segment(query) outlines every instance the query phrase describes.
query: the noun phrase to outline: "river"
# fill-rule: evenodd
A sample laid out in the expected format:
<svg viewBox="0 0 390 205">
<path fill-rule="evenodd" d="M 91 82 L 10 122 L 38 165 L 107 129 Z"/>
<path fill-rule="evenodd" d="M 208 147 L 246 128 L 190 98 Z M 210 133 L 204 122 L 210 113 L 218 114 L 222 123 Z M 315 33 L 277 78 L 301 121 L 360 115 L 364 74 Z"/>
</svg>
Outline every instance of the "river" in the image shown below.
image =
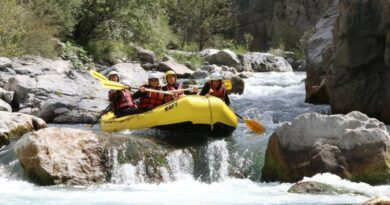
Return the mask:
<svg viewBox="0 0 390 205">
<path fill-rule="evenodd" d="M 200 174 L 196 174 L 192 157 L 185 149 L 172 152 L 167 158 L 170 167 L 174 174 L 174 178 L 167 176 L 161 184 L 145 184 L 142 161 L 136 166 L 128 164 L 120 165 L 114 164 L 113 176 L 110 183 L 85 187 L 81 186 L 74 187 L 60 186 L 37 186 L 26 181 L 10 167 L 15 166 L 18 162 L 12 161 L 0 166 L 0 204 L 27 204 L 31 205 L 52 204 L 68 205 L 73 204 L 154 204 L 158 205 L 165 204 L 293 204 L 354 204 L 363 202 L 369 199 L 365 196 L 348 194 L 338 195 L 305 195 L 288 193 L 287 190 L 293 185 L 289 183 L 265 183 L 260 181 L 265 151 L 269 137 L 275 128 L 303 113 L 314 112 L 329 114 L 330 106 L 320 105 L 313 105 L 304 103 L 305 93 L 303 81 L 306 73 L 257 73 L 246 81 L 245 91 L 243 95 L 231 95 L 232 106 L 236 112 L 246 117 L 260 122 L 268 129 L 264 135 L 255 135 L 247 129 L 244 123 L 240 123 L 237 129 L 231 137 L 210 142 L 204 146 L 207 172 Z M 352 189 L 374 196 L 378 195 L 390 196 L 390 185 L 373 186 L 363 183 L 349 182 L 327 172 L 303 179 L 321 182 Z M 134 134 L 134 132 L 126 132 L 123 134 Z"/>
</svg>

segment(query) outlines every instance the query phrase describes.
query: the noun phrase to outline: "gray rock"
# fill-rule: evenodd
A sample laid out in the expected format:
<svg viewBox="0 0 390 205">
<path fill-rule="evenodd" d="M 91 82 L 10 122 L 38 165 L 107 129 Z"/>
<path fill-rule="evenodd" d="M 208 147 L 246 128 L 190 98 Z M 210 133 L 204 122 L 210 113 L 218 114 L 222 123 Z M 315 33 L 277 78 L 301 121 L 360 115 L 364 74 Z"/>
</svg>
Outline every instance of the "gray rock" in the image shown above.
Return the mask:
<svg viewBox="0 0 390 205">
<path fill-rule="evenodd" d="M 290 187 L 288 191 L 290 193 L 307 194 L 311 194 L 320 195 L 318 194 L 325 195 L 331 195 L 350 194 L 368 196 L 367 194 L 357 191 L 340 187 L 338 187 L 327 184 L 311 181 L 305 181 L 303 182 L 299 182 Z"/>
<path fill-rule="evenodd" d="M 388 41 L 390 20 L 389 16 L 390 10 L 390 2 L 387 0 L 378 0 L 374 1 L 340 1 L 339 14 L 334 32 L 333 48 L 331 55 L 330 60 L 326 62 L 329 66 L 324 82 L 329 98 L 332 113 L 347 113 L 353 110 L 357 110 L 376 118 L 386 123 L 390 123 L 390 82 L 390 68 L 387 59 L 389 47 Z"/>
<path fill-rule="evenodd" d="M 41 119 L 33 116 L 20 113 L 12 113 L 8 112 L 0 111 L 0 148 L 4 145 L 9 143 L 10 141 L 11 140 L 16 139 L 20 137 L 24 134 L 32 131 L 47 127 L 47 124 Z"/>
<path fill-rule="evenodd" d="M 278 57 L 268 53 L 250 52 L 252 53 L 245 54 L 244 56 L 245 60 L 251 64 L 252 69 L 256 72 L 291 72 L 293 71 L 291 65 L 282 57 Z"/>
<path fill-rule="evenodd" d="M 386 205 L 390 204 L 390 198 L 386 196 L 376 196 L 364 202 L 362 205 Z"/>
<path fill-rule="evenodd" d="M 8 103 L 11 103 L 13 99 L 14 95 L 14 92 L 13 91 L 9 91 L 5 90 L 4 89 L 0 87 L 0 99 L 2 99 Z"/>
<path fill-rule="evenodd" d="M 142 48 L 138 47 L 137 49 L 136 47 L 137 52 L 137 56 L 138 58 L 141 62 L 145 62 L 153 64 L 156 62 L 156 54 L 152 51 Z"/>
<path fill-rule="evenodd" d="M 270 138 L 267 148 L 265 162 L 262 172 L 262 178 L 267 181 L 287 181 L 292 182 L 300 180 L 305 176 L 309 177 L 318 173 L 329 172 L 353 181 L 361 181 L 372 184 L 382 184 L 390 182 L 390 168 L 387 163 L 390 150 L 390 136 L 384 124 L 373 118 L 369 118 L 365 115 L 356 111 L 345 115 L 334 115 L 328 116 L 315 113 L 311 113 L 300 115 L 292 121 L 277 128 Z"/>
<path fill-rule="evenodd" d="M 189 68 L 182 64 L 178 63 L 174 61 L 164 61 L 166 62 L 161 62 L 158 67 L 159 67 L 159 71 L 164 72 L 168 71 L 169 70 L 173 70 L 178 76 L 179 77 L 186 78 L 190 76 L 194 71 L 190 70 Z"/>
<path fill-rule="evenodd" d="M 11 67 L 12 63 L 13 62 L 9 59 L 4 57 L 0 57 L 0 71 L 4 71 L 2 70 L 8 68 L 6 67 Z"/>
<path fill-rule="evenodd" d="M 12 112 L 12 107 L 10 106 L 11 105 L 1 99 L 0 100 L 0 111 Z"/>
<path fill-rule="evenodd" d="M 200 55 L 204 55 L 205 60 L 209 62 L 209 64 L 224 65 L 231 67 L 234 67 L 240 64 L 240 61 L 235 53 L 230 50 L 226 49 L 207 55 L 202 54 Z M 210 53 L 212 53 L 211 51 Z"/>
<path fill-rule="evenodd" d="M 306 97 L 305 101 L 311 103 L 329 103 L 329 99 L 325 89 L 321 89 L 321 83 L 325 76 L 327 68 L 326 67 L 328 63 L 325 59 L 329 59 L 330 55 L 332 51 L 333 35 L 333 31 L 338 15 L 338 0 L 336 0 L 333 4 L 325 14 L 316 25 L 315 29 L 315 33 L 311 36 L 307 43 L 307 50 L 305 51 L 306 59 L 307 70 L 306 87 Z"/>
<path fill-rule="evenodd" d="M 107 75 L 111 70 L 115 70 L 118 71 L 120 79 L 123 81 L 128 81 L 132 87 L 139 87 L 147 82 L 147 78 L 148 74 L 141 66 L 140 64 L 136 63 L 124 63 L 120 64 L 117 64 L 101 72 L 105 75 Z"/>
<path fill-rule="evenodd" d="M 206 71 L 198 70 L 196 71 L 188 78 L 193 79 L 201 79 L 205 78 L 210 74 Z"/>
<path fill-rule="evenodd" d="M 250 34 L 253 38 L 250 47 L 251 50 L 267 50 L 272 46 L 278 46 L 274 44 L 279 43 L 281 38 L 286 41 L 295 45 L 295 44 L 299 43 L 299 37 L 310 28 L 313 27 L 323 14 L 332 4 L 335 0 L 307 1 L 285 1 L 263 0 L 249 0 L 245 1 L 239 1 L 235 2 L 237 10 L 238 20 L 238 26 L 235 32 L 237 34 L 236 39 L 244 39 L 244 34 Z"/>
<path fill-rule="evenodd" d="M 48 122 L 53 122 L 54 119 L 63 114 L 54 112 L 56 109 L 63 108 L 72 110 L 69 114 L 73 115 L 67 117 L 74 120 L 70 123 L 84 123 L 82 120 L 88 119 L 88 123 L 93 120 L 83 117 L 78 118 L 78 116 L 93 116 L 97 118 L 102 110 L 108 105 L 107 98 L 107 89 L 101 87 L 98 81 L 91 76 L 88 72 L 79 71 L 79 72 L 73 70 L 70 62 L 59 60 L 51 60 L 38 57 L 27 56 L 27 57 L 13 59 L 11 70 L 16 71 L 15 74 L 7 72 L 0 72 L 0 81 L 4 84 L 4 88 L 10 92 L 14 92 L 13 101 L 13 108 L 27 114 L 31 114 L 42 118 Z M 88 105 L 83 102 L 87 101 L 91 104 Z M 7 96 L 12 93 L 8 93 Z"/>
<path fill-rule="evenodd" d="M 97 137 L 93 132 L 66 128 L 47 128 L 31 133 L 25 134 L 22 139 L 17 142 L 14 147 L 15 152 L 20 163 L 29 176 L 32 176 L 41 185 L 65 184 L 74 185 L 84 185 L 102 182 L 106 180 L 107 174 L 106 159 L 104 148 L 107 142 Z"/>
</svg>

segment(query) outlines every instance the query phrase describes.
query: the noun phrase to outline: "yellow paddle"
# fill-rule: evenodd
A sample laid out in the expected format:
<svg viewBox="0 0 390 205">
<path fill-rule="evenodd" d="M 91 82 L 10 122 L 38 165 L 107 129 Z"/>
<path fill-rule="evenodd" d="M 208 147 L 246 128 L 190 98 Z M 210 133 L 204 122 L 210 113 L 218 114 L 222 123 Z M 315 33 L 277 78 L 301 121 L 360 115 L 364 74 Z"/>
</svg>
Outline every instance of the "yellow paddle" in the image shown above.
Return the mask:
<svg viewBox="0 0 390 205">
<path fill-rule="evenodd" d="M 110 80 L 103 75 L 95 70 L 91 69 L 89 71 L 92 76 L 101 81 L 107 81 Z"/>
<path fill-rule="evenodd" d="M 229 91 L 230 90 L 232 90 L 232 84 L 231 80 L 223 80 L 224 85 L 225 89 Z"/>
<path fill-rule="evenodd" d="M 248 119 L 242 117 L 236 113 L 235 114 L 236 116 L 243 120 L 248 128 L 257 134 L 263 134 L 265 131 L 265 127 L 259 123 L 254 120 Z"/>
<path fill-rule="evenodd" d="M 114 81 L 102 80 L 100 81 L 101 85 L 106 88 L 117 90 L 132 88 L 130 86 L 124 85 L 120 83 Z M 145 90 L 149 92 L 162 93 L 162 94 L 173 95 L 173 93 L 168 91 L 164 91 L 151 89 L 146 88 Z M 136 88 L 134 89 L 138 89 L 140 88 Z"/>
</svg>

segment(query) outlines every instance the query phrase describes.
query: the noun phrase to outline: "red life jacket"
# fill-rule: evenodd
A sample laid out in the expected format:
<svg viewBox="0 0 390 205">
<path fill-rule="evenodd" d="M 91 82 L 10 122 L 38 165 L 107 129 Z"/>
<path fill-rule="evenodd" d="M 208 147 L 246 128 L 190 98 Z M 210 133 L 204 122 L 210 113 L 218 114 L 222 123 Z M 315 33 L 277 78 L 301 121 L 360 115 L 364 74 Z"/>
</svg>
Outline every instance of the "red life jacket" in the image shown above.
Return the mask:
<svg viewBox="0 0 390 205">
<path fill-rule="evenodd" d="M 165 86 L 163 88 L 164 91 L 177 90 L 182 89 L 182 83 L 178 84 L 177 83 L 174 85 L 170 85 L 168 84 Z M 164 95 L 164 102 L 169 102 L 175 100 L 175 97 L 172 95 Z"/>
<path fill-rule="evenodd" d="M 115 110 L 118 110 L 129 107 L 133 108 L 137 108 L 137 106 L 134 102 L 131 96 L 131 94 L 129 90 L 124 89 L 114 92 L 109 92 L 109 98 L 111 99 L 114 94 L 118 94 L 115 92 L 119 92 L 119 98 L 114 101 L 114 106 Z"/>
<path fill-rule="evenodd" d="M 211 93 L 210 94 L 223 100 L 224 102 L 225 100 L 226 90 L 223 84 L 222 85 L 222 81 L 220 85 L 221 86 L 216 87 L 212 87 L 210 82 L 210 88 L 214 91 Z"/>
<path fill-rule="evenodd" d="M 146 93 L 145 97 L 141 97 L 140 101 L 139 108 L 144 109 L 152 109 L 162 104 L 163 104 L 164 94 L 161 93 L 151 92 L 146 91 Z M 144 86 L 145 88 L 149 88 L 158 90 L 158 89 L 150 87 L 151 86 Z M 158 88 L 160 88 L 159 86 Z"/>
</svg>

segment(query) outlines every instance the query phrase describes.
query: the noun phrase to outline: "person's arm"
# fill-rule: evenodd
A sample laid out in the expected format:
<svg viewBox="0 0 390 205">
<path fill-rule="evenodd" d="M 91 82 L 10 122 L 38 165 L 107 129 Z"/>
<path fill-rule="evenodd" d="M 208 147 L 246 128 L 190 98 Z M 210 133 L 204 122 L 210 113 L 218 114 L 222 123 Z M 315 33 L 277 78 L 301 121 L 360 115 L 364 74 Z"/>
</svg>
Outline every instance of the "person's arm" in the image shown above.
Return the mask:
<svg viewBox="0 0 390 205">
<path fill-rule="evenodd" d="M 204 96 L 205 95 L 209 93 L 210 89 L 210 84 L 209 83 L 205 83 L 200 93 L 200 95 Z"/>
<path fill-rule="evenodd" d="M 229 107 L 230 103 L 230 100 L 228 96 L 228 94 L 226 91 L 225 95 L 224 100 L 227 106 L 228 105 Z"/>
</svg>

